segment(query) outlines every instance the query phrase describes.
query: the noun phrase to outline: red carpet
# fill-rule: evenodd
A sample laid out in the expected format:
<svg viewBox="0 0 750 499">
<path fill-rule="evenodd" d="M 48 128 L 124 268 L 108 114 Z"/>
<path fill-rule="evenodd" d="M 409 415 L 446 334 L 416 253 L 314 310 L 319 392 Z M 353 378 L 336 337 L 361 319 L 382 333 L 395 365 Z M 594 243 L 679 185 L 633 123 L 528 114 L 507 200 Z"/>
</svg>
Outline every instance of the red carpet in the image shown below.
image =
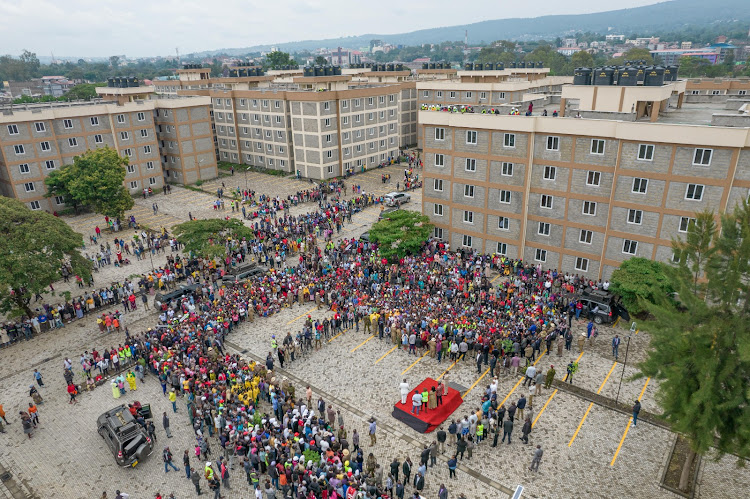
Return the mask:
<svg viewBox="0 0 750 499">
<path fill-rule="evenodd" d="M 395 418 L 411 427 L 415 430 L 421 433 L 428 433 L 434 430 L 442 423 L 451 416 L 456 409 L 462 404 L 463 400 L 460 393 L 453 388 L 448 387 L 448 393 L 442 399 L 443 403 L 433 410 L 421 410 L 418 415 L 411 413 L 412 405 L 412 396 L 417 389 L 421 394 L 426 387 L 428 391 L 433 387 L 437 387 L 438 382 L 431 378 L 427 378 L 419 385 L 411 390 L 408 396 L 406 404 L 401 404 L 400 398 L 394 406 L 392 414 Z"/>
</svg>

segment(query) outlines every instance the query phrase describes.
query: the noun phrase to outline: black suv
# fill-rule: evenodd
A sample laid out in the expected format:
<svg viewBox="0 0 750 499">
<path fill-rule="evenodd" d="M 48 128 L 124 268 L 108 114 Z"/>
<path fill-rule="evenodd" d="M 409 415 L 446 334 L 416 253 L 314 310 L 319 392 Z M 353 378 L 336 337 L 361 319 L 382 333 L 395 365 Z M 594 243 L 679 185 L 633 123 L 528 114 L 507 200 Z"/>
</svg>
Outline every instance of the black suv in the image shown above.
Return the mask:
<svg viewBox="0 0 750 499">
<path fill-rule="evenodd" d="M 157 310 L 161 309 L 163 303 L 170 307 L 170 303 L 174 300 L 178 300 L 182 297 L 194 293 L 202 287 L 198 284 L 189 285 L 183 284 L 179 286 L 174 290 L 168 293 L 156 293 L 154 300 L 154 305 Z"/>
<path fill-rule="evenodd" d="M 140 461 L 152 453 L 154 445 L 145 427 L 138 423 L 129 410 L 128 406 L 124 404 L 103 413 L 97 420 L 98 432 L 110 448 L 118 465 L 124 467 L 133 467 Z M 151 419 L 150 406 L 146 405 L 139 410 L 139 415 L 145 419 Z"/>
<path fill-rule="evenodd" d="M 583 307 L 582 312 L 586 318 L 593 314 L 593 319 L 596 324 L 608 324 L 614 322 L 618 316 L 622 316 L 624 320 L 629 320 L 629 315 L 624 307 L 618 303 L 613 295 L 607 291 L 599 290 L 594 290 L 588 287 L 580 295 L 578 299 L 582 302 Z"/>
</svg>

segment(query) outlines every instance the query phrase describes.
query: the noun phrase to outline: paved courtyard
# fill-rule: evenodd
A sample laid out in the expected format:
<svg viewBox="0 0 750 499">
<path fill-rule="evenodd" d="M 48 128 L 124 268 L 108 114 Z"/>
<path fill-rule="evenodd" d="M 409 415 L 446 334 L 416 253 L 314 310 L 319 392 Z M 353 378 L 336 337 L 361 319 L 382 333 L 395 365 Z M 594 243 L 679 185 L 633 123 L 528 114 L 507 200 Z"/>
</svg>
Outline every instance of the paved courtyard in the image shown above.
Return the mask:
<svg viewBox="0 0 750 499">
<path fill-rule="evenodd" d="M 10 422 L 0 448 L 0 466 L 11 473 L 18 494 L 12 495 L 7 481 L 0 485 L 0 497 L 99 498 L 104 490 L 111 499 L 118 488 L 135 498 L 153 498 L 157 491 L 179 499 L 196 496 L 182 469 L 181 454 L 195 443 L 182 400 L 175 415 L 153 376 L 117 401 L 107 385 L 81 395 L 79 405 L 68 405 L 62 375 L 64 357 L 70 357 L 75 365 L 82 351 L 116 345 L 124 340 L 124 334 L 101 334 L 90 316 L 83 320 L 0 351 L 0 376 L 3 381 L 0 398 Z M 563 390 L 551 390 L 537 396 L 533 403 L 535 424 L 528 446 L 519 441 L 520 424 L 515 428 L 513 443 L 492 448 L 487 441 L 477 447 L 472 458 L 461 461 L 457 480 L 448 479 L 447 453 L 428 472 L 423 497 L 434 498 L 441 483 L 446 483 L 452 499 L 462 492 L 470 499 L 505 497 L 520 484 L 524 487 L 523 497 L 555 498 L 566 497 L 677 497 L 658 486 L 674 440 L 673 433 L 641 421 L 636 428 L 629 428 L 629 416 L 604 408 Z M 435 359 L 411 356 L 386 341 L 349 330 L 325 343 L 324 348 L 278 370 L 300 389 L 307 384 L 343 414 L 349 432 L 355 428 L 365 437 L 369 417 L 378 419 L 378 443 L 372 448 L 362 439 L 366 453 L 372 450 L 381 465 L 409 456 L 417 463 L 422 446 L 434 440 L 434 434 L 420 435 L 390 416 L 392 407 L 399 397 L 398 383 L 404 376 L 413 387 L 428 376 L 464 387 L 464 403 L 453 416 L 462 417 L 477 408 L 491 377 L 483 367 L 481 375 L 473 361 L 437 363 Z M 649 338 L 643 331 L 631 337 L 627 368 L 623 366 L 626 341 L 620 347 L 620 363 L 612 359 L 609 344 L 615 331 L 624 336 L 630 324 L 602 327 L 597 343 L 579 352 L 574 341 L 573 350 L 559 357 L 553 352 L 538 359 L 536 365 L 545 371 L 553 364 L 560 377 L 570 359 L 579 359 L 580 367 L 573 384 L 608 397 L 631 403 L 640 396 L 644 410 L 659 413 L 654 380 L 630 379 L 637 372 L 633 365 L 644 357 Z M 153 405 L 158 439 L 153 455 L 133 469 L 119 469 L 96 431 L 95 417 L 115 405 L 136 400 Z M 133 212 L 139 222 L 155 228 L 169 227 L 188 219 L 188 211 L 198 218 L 217 216 L 211 205 L 216 195 L 175 188 L 172 194 L 137 200 Z M 269 350 L 271 334 L 297 333 L 305 316 L 322 317 L 327 312 L 297 304 L 272 317 L 245 324 L 228 337 L 227 346 L 253 359 L 265 358 Z M 699 483 L 700 498 L 747 497 L 750 471 L 736 468 L 730 455 L 717 463 L 705 458 Z M 16 413 L 26 405 L 35 367 L 44 374 L 46 387 L 39 389 L 46 402 L 39 407 L 41 426 L 30 440 L 24 436 Z M 346 182 L 348 189 L 353 182 L 361 184 L 366 192 L 381 194 L 393 190 L 402 173 L 399 166 L 354 176 Z M 258 192 L 284 197 L 310 185 L 305 182 L 248 172 L 248 184 Z M 107 284 L 151 269 L 149 258 L 123 268 L 105 267 L 95 275 L 96 284 Z M 373 207 L 355 215 L 341 236 L 359 237 L 376 220 L 379 208 Z M 500 375 L 498 393 L 508 404 L 525 391 L 518 378 Z M 125 316 L 124 324 L 135 332 L 155 324 L 156 316 L 141 309 Z M 225 498 L 253 497 L 242 471 L 232 473 L 232 490 L 221 489 Z M 84 216 L 68 219 L 72 226 L 88 238 L 101 216 Z M 203 185 L 209 193 L 225 182 L 225 191 L 245 184 L 244 172 Z M 164 474 L 160 450 L 169 444 L 180 471 Z M 537 443 L 546 451 L 538 475 L 526 471 Z M 167 439 L 158 418 L 164 410 L 170 415 L 174 438 Z M 421 193 L 414 190 L 409 210 L 421 208 Z M 316 209 L 315 203 L 306 203 L 292 209 L 295 214 Z M 380 183 L 380 175 L 390 170 L 392 177 L 391 185 Z M 159 203 L 159 215 L 153 215 L 152 202 Z M 162 264 L 164 255 L 157 255 L 153 263 Z M 68 288 L 62 283 L 56 284 L 58 292 Z M 586 323 L 574 323 L 574 328 L 583 329 Z M 218 443 L 212 440 L 215 457 Z"/>
</svg>

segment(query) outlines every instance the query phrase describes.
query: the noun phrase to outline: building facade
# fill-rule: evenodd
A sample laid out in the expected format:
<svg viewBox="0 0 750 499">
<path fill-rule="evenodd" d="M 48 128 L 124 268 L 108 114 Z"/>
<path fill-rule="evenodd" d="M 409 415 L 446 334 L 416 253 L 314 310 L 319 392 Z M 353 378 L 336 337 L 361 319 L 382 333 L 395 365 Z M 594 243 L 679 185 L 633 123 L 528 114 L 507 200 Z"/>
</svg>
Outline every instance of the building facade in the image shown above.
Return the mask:
<svg viewBox="0 0 750 499">
<path fill-rule="evenodd" d="M 420 111 L 420 129 L 424 150 L 423 212 L 435 225 L 435 235 L 450 242 L 453 247 L 466 247 L 489 253 L 497 253 L 596 279 L 607 278 L 625 259 L 635 256 L 664 261 L 672 260 L 671 240 L 683 236 L 696 212 L 704 210 L 723 211 L 748 198 L 750 190 L 750 129 L 606 120 L 447 113 Z"/>
</svg>

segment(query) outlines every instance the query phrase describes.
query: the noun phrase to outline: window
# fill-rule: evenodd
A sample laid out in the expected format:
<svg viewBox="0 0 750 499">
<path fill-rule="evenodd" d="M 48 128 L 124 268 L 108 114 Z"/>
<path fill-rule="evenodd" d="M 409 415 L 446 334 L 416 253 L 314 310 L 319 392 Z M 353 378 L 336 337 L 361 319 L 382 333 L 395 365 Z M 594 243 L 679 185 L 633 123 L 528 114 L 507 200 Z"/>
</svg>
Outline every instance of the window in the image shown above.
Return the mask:
<svg viewBox="0 0 750 499">
<path fill-rule="evenodd" d="M 62 196 L 55 196 L 54 200 L 57 205 L 61 205 L 64 204 L 64 197 Z"/>
<path fill-rule="evenodd" d="M 286 160 L 281 159 L 280 161 L 279 159 L 279 166 L 281 167 L 285 167 L 286 165 Z M 333 167 L 328 167 L 331 168 Z"/>
<path fill-rule="evenodd" d="M 466 223 L 472 224 L 474 223 L 473 216 L 474 215 L 473 211 L 464 210 L 463 220 L 465 224 Z"/>
<path fill-rule="evenodd" d="M 354 102 L 354 106 L 356 107 L 360 107 L 361 105 L 361 99 L 355 99 Z"/>
<path fill-rule="evenodd" d="M 267 144 L 266 146 L 268 153 L 272 153 L 273 151 L 273 146 L 271 144 Z"/>
<path fill-rule="evenodd" d="M 638 151 L 638 160 L 647 161 L 652 161 L 654 154 L 654 145 L 650 144 L 640 144 Z"/>
<path fill-rule="evenodd" d="M 154 169 L 154 165 L 153 161 L 148 161 L 146 164 L 146 166 L 148 170 L 152 170 Z"/>
<path fill-rule="evenodd" d="M 434 237 L 441 239 L 443 238 L 443 229 L 441 228 L 435 227 L 434 230 Z"/>
<path fill-rule="evenodd" d="M 721 95 L 721 91 L 719 90 L 712 90 L 711 93 L 711 95 Z"/>
<path fill-rule="evenodd" d="M 389 103 L 391 103 L 395 102 L 395 96 L 392 94 L 388 96 L 389 98 Z"/>
<path fill-rule="evenodd" d="M 368 100 L 368 106 L 370 106 L 374 105 L 374 99 L 373 97 L 369 97 Z"/>
<path fill-rule="evenodd" d="M 503 162 L 502 164 L 502 168 L 501 173 L 503 176 L 512 176 L 513 174 L 513 163 L 507 162 Z"/>
<path fill-rule="evenodd" d="M 486 97 L 486 92 L 480 92 L 480 100 L 486 100 L 487 96 Z"/>
<path fill-rule="evenodd" d="M 328 150 L 326 153 L 327 160 L 333 158 L 333 152 L 332 150 Z"/>
<path fill-rule="evenodd" d="M 150 145 L 146 145 L 145 147 L 144 145 L 144 154 L 151 154 L 151 147 Z"/>
<path fill-rule="evenodd" d="M 441 179 L 434 179 L 434 191 L 441 192 L 443 191 L 443 180 Z"/>
<path fill-rule="evenodd" d="M 356 144 L 356 151 L 357 153 L 361 153 L 362 151 L 362 146 L 358 144 L 357 146 Z"/>
<path fill-rule="evenodd" d="M 36 122 L 35 125 L 36 131 L 39 132 L 44 132 L 46 131 L 46 127 L 44 122 Z"/>
<path fill-rule="evenodd" d="M 506 217 L 499 217 L 498 220 L 498 229 L 501 230 L 509 230 L 509 219 Z"/>
<path fill-rule="evenodd" d="M 370 120 L 370 121 L 374 119 L 374 113 L 370 112 L 372 113 L 368 113 L 368 120 Z"/>
<path fill-rule="evenodd" d="M 576 260 L 575 265 L 575 269 L 579 271 L 586 272 L 588 271 L 589 259 L 580 257 L 577 257 Z"/>
<path fill-rule="evenodd" d="M 640 193 L 645 194 L 647 191 L 648 179 L 640 178 L 633 178 L 632 191 L 634 193 Z"/>
<path fill-rule="evenodd" d="M 94 136 L 94 140 L 96 144 L 100 144 L 103 143 L 103 138 L 101 134 L 97 134 Z"/>
<path fill-rule="evenodd" d="M 622 252 L 626 254 L 628 254 L 635 255 L 637 252 L 638 242 L 636 241 L 625 239 L 623 242 L 623 247 Z"/>
<path fill-rule="evenodd" d="M 456 97 L 456 93 L 455 91 L 451 91 L 450 93 L 449 91 L 449 98 L 451 99 L 455 99 Z"/>
<path fill-rule="evenodd" d="M 163 110 L 164 116 L 165 117 L 169 117 L 170 114 L 168 109 L 164 109 L 166 110 Z"/>
<path fill-rule="evenodd" d="M 361 121 L 361 115 L 355 115 L 355 123 L 360 123 Z"/>
<path fill-rule="evenodd" d="M 47 141 L 45 141 L 40 143 L 40 147 L 42 151 L 49 151 L 51 150 L 51 146 L 49 142 Z"/>
<path fill-rule="evenodd" d="M 128 165 L 127 168 L 127 172 L 130 173 L 135 173 L 135 166 L 133 165 Z"/>
<path fill-rule="evenodd" d="M 25 150 L 24 145 L 20 144 L 16 145 L 14 145 L 14 150 L 16 155 L 20 155 L 25 154 Z"/>
<path fill-rule="evenodd" d="M 379 100 L 378 98 L 379 104 L 384 104 L 385 102 L 385 96 L 379 96 Z"/>
<path fill-rule="evenodd" d="M 435 166 L 442 167 L 444 166 L 444 155 L 442 154 L 435 154 Z"/>
<path fill-rule="evenodd" d="M 70 138 L 68 139 L 69 143 L 69 146 L 72 147 L 76 147 L 78 146 L 76 138 Z"/>
<path fill-rule="evenodd" d="M 476 145 L 477 143 L 477 132 L 475 131 L 469 130 L 471 131 L 467 131 L 466 138 L 466 143 Z"/>
<path fill-rule="evenodd" d="M 688 230 L 691 224 L 695 224 L 696 219 L 695 218 L 685 217 L 681 217 L 679 226 L 678 231 L 683 233 L 688 232 Z"/>
<path fill-rule="evenodd" d="M 738 95 L 742 96 L 747 95 L 747 91 L 745 90 L 739 90 L 738 93 Z"/>
<path fill-rule="evenodd" d="M 705 186 L 698 184 L 688 184 L 686 189 L 686 193 L 685 198 L 689 200 L 694 200 L 698 201 L 702 200 L 703 191 Z"/>
<path fill-rule="evenodd" d="M 118 124 L 124 124 L 125 122 L 125 117 L 123 114 L 119 114 L 118 116 L 117 114 L 116 120 Z M 165 112 L 165 116 L 167 116 L 166 110 Z"/>
<path fill-rule="evenodd" d="M 269 107 L 269 101 L 267 100 L 263 100 L 262 103 L 262 107 L 266 108 Z"/>
<path fill-rule="evenodd" d="M 504 144 L 503 142 L 504 147 L 509 148 L 515 148 L 515 134 L 509 133 L 505 133 L 504 136 Z"/>
<path fill-rule="evenodd" d="M 643 210 L 629 209 L 628 214 L 627 223 L 632 224 L 640 225 L 642 222 Z"/>
<path fill-rule="evenodd" d="M 468 99 L 472 98 L 472 92 L 468 91 L 465 94 L 466 98 Z"/>
<path fill-rule="evenodd" d="M 342 107 L 342 109 L 348 109 L 349 105 L 349 101 L 348 100 L 344 100 L 341 105 Z"/>
<path fill-rule="evenodd" d="M 269 166 L 273 166 L 274 164 L 274 160 L 271 158 L 268 159 L 268 164 Z"/>
<path fill-rule="evenodd" d="M 436 91 L 436 96 L 437 98 L 441 98 L 443 97 L 442 93 L 443 95 L 442 91 Z"/>
<path fill-rule="evenodd" d="M 556 167 L 552 166 L 546 166 L 544 167 L 544 171 L 543 178 L 546 180 L 553 180 L 553 182 L 556 178 Z"/>
<path fill-rule="evenodd" d="M 25 183 L 24 186 L 25 192 L 34 192 L 35 190 L 35 184 L 32 182 L 27 182 L 29 183 Z"/>
<path fill-rule="evenodd" d="M 473 198 L 474 196 L 474 186 L 472 185 L 465 185 L 464 194 L 465 197 L 469 198 Z"/>
<path fill-rule="evenodd" d="M 445 129 L 443 128 L 435 128 L 435 140 L 438 141 L 443 141 L 445 137 Z"/>
<path fill-rule="evenodd" d="M 585 215 L 589 215 L 594 216 L 596 215 L 596 211 L 597 203 L 595 202 L 588 201 L 584 201 L 583 206 L 582 213 Z"/>
<path fill-rule="evenodd" d="M 601 176 L 601 172 L 595 171 L 588 171 L 587 176 L 587 185 L 592 186 L 600 186 Z"/>
<path fill-rule="evenodd" d="M 471 247 L 472 245 L 472 237 L 467 235 L 463 235 L 462 241 L 462 245 L 465 247 Z"/>
<path fill-rule="evenodd" d="M 434 207 L 434 215 L 439 216 L 443 216 L 443 205 L 441 204 L 435 204 Z"/>
<path fill-rule="evenodd" d="M 535 252 L 535 258 L 534 256 L 535 261 L 544 262 L 546 262 L 547 256 L 547 251 L 542 249 L 536 249 Z"/>
<path fill-rule="evenodd" d="M 41 208 L 40 205 L 39 201 L 34 201 L 30 202 L 30 208 L 33 210 L 38 210 Z"/>
<path fill-rule="evenodd" d="M 593 232 L 589 230 L 582 229 L 579 234 L 579 242 L 582 243 L 587 244 L 591 244 L 592 240 Z"/>
<path fill-rule="evenodd" d="M 326 142 L 328 143 L 332 142 L 332 136 L 329 134 L 328 133 L 325 137 Z"/>
<path fill-rule="evenodd" d="M 501 190 L 500 193 L 499 198 L 499 202 L 504 204 L 508 204 L 511 203 L 512 195 L 512 191 L 505 190 Z"/>
<path fill-rule="evenodd" d="M 603 155 L 605 150 L 605 141 L 601 139 L 592 139 L 591 144 L 591 154 L 598 155 Z"/>
<path fill-rule="evenodd" d="M 121 140 L 129 140 L 129 132 L 125 131 L 121 132 L 120 131 Z"/>
<path fill-rule="evenodd" d="M 272 135 L 270 130 L 266 130 L 265 132 L 265 136 L 267 139 L 271 139 Z"/>
<path fill-rule="evenodd" d="M 148 129 L 141 129 L 141 137 L 143 138 L 147 138 L 149 136 Z"/>
<path fill-rule="evenodd" d="M 350 138 L 350 132 L 345 132 L 344 134 L 343 132 L 342 138 L 344 141 L 348 141 Z"/>
<path fill-rule="evenodd" d="M 281 101 L 277 101 L 279 100 L 275 101 L 274 106 L 277 110 L 278 109 L 281 107 Z"/>
<path fill-rule="evenodd" d="M 130 184 L 129 183 L 131 189 L 139 188 L 138 187 L 138 181 L 131 181 Z"/>
<path fill-rule="evenodd" d="M 53 160 L 47 160 L 45 163 L 46 168 L 49 170 L 54 169 L 55 167 L 55 161 Z"/>
<path fill-rule="evenodd" d="M 700 95 L 700 90 L 691 90 L 691 95 Z"/>
<path fill-rule="evenodd" d="M 68 119 L 64 119 L 63 122 L 64 127 L 65 129 L 69 129 L 73 128 L 72 120 Z"/>
<path fill-rule="evenodd" d="M 712 155 L 712 149 L 695 148 L 693 165 L 710 166 Z"/>
<path fill-rule="evenodd" d="M 157 182 L 156 177 L 150 177 L 149 180 L 149 184 L 151 185 L 155 185 Z"/>
<path fill-rule="evenodd" d="M 99 126 L 99 118 L 95 116 L 94 117 L 90 117 L 90 120 L 91 126 Z"/>
<path fill-rule="evenodd" d="M 283 139 L 283 132 L 281 131 L 277 131 L 276 136 L 277 139 Z"/>
<path fill-rule="evenodd" d="M 548 136 L 547 139 L 546 145 L 546 149 L 549 151 L 559 151 L 559 137 L 555 136 Z"/>
<path fill-rule="evenodd" d="M 325 127 L 329 127 L 331 126 L 331 122 L 330 118 L 326 118 L 324 121 L 324 125 Z"/>
<path fill-rule="evenodd" d="M 550 224 L 545 222 L 539 222 L 538 227 L 538 233 L 539 235 L 548 236 L 550 235 Z"/>
<path fill-rule="evenodd" d="M 28 164 L 20 164 L 19 166 L 19 170 L 21 174 L 26 174 L 30 173 L 30 168 Z"/>
<path fill-rule="evenodd" d="M 132 157 L 133 156 L 132 151 L 130 148 L 126 148 L 124 151 L 124 155 L 130 157 Z"/>
<path fill-rule="evenodd" d="M 553 196 L 549 195 L 541 195 L 540 202 L 540 206 L 541 208 L 550 209 L 553 207 Z"/>
<path fill-rule="evenodd" d="M 349 118 L 348 116 L 344 116 L 343 118 L 342 116 L 342 124 L 344 125 L 348 125 L 349 123 Z"/>
<path fill-rule="evenodd" d="M 465 169 L 466 171 L 475 172 L 476 170 L 476 159 L 472 158 L 466 158 Z"/>
</svg>

